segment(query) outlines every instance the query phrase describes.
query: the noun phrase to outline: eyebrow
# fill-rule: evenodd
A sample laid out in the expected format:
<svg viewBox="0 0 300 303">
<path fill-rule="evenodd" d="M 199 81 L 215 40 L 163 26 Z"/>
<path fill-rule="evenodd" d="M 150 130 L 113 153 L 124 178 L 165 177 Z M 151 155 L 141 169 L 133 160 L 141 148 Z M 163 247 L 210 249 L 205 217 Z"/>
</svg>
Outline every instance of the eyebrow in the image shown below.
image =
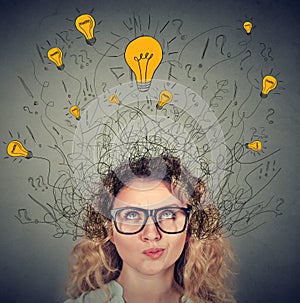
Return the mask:
<svg viewBox="0 0 300 303">
<path fill-rule="evenodd" d="M 170 207 L 182 207 L 179 205 L 174 203 L 172 204 L 166 205 L 159 207 L 150 209 L 151 211 L 153 209 L 167 208 Z M 142 209 L 149 210 L 149 209 L 143 208 L 144 207 L 131 206 L 127 206 L 125 207 L 120 207 L 114 208 L 112 209 L 127 208 Z"/>
</svg>

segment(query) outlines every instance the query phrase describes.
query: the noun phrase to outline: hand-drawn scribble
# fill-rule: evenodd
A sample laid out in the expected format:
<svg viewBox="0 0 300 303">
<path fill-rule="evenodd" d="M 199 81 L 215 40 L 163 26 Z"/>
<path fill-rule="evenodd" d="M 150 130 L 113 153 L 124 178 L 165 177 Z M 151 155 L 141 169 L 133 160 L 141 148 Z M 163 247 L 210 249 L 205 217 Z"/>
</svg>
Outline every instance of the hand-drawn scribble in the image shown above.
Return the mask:
<svg viewBox="0 0 300 303">
<path fill-rule="evenodd" d="M 243 70 L 243 66 L 242 65 L 244 61 L 251 57 L 251 51 L 249 50 L 247 50 L 246 53 L 248 55 L 242 57 L 244 58 L 241 59 L 240 66 L 241 70 Z"/>
<path fill-rule="evenodd" d="M 34 97 L 31 91 L 21 76 L 18 76 L 18 78 L 22 84 L 28 96 L 32 97 L 32 98 Z"/>
<path fill-rule="evenodd" d="M 227 39 L 226 35 L 222 34 L 221 34 L 217 36 L 215 40 L 216 47 L 220 49 L 220 53 L 223 55 L 225 55 L 224 51 L 224 47 L 227 40 Z M 231 53 L 229 52 L 227 52 L 227 57 L 230 57 L 231 55 Z M 219 43 L 220 43 L 221 46 L 219 48 Z M 218 41 L 222 41 L 220 42 Z"/>
<path fill-rule="evenodd" d="M 262 48 L 261 52 L 260 53 L 260 54 L 263 58 L 266 63 L 269 60 L 273 61 L 274 59 L 271 55 L 272 49 L 271 47 L 267 47 L 267 45 L 265 43 L 261 42 L 259 43 Z"/>
<path fill-rule="evenodd" d="M 69 235 L 75 239 L 84 234 L 84 217 L 87 206 L 93 203 L 94 191 L 101 181 L 101 176 L 110 169 L 130 159 L 134 159 L 142 155 L 146 157 L 159 156 L 166 153 L 178 156 L 189 170 L 207 183 L 210 202 L 216 205 L 220 212 L 220 224 L 226 235 L 241 236 L 265 224 L 268 219 L 265 215 L 280 216 L 285 199 L 281 197 L 263 195 L 281 169 L 278 157 L 280 148 L 272 150 L 267 146 L 268 128 L 274 124 L 276 104 L 267 105 L 261 100 L 274 97 L 275 93 L 269 94 L 277 85 L 277 75 L 272 76 L 272 72 L 263 73 L 263 64 L 272 64 L 271 47 L 262 41 L 257 42 L 252 31 L 255 26 L 249 17 L 240 22 L 238 29 L 228 25 L 220 25 L 197 32 L 185 33 L 184 20 L 178 17 L 159 20 L 150 14 L 144 17 L 135 13 L 121 21 L 105 35 L 107 40 L 95 39 L 95 26 L 106 22 L 101 20 L 97 24 L 91 14 L 81 13 L 77 8 L 78 17 L 66 19 L 73 24 L 74 29 L 63 29 L 53 33 L 55 44 L 61 43 L 63 47 L 52 47 L 51 39 L 46 40 L 46 47 L 36 43 L 32 46 L 38 54 L 33 61 L 33 81 L 17 76 L 24 89 L 24 95 L 30 102 L 22 105 L 24 111 L 32 117 L 35 112 L 32 102 L 36 102 L 41 129 L 37 133 L 30 124 L 26 125 L 27 141 L 10 133 L 9 144 L 5 142 L 8 158 L 26 158 L 43 163 L 43 171 L 31 173 L 27 179 L 30 202 L 39 209 L 40 216 L 36 216 L 26 207 L 19 209 L 15 217 L 22 224 L 46 224 L 54 228 L 54 238 Z M 32 147 L 34 155 L 26 147 L 40 142 L 38 133 L 42 134 L 47 143 L 38 145 L 45 152 L 40 154 Z M 55 64 L 61 73 L 45 69 L 43 52 L 47 53 L 49 60 Z M 253 125 L 253 118 L 264 109 L 263 122 Z M 88 46 L 82 42 L 75 27 L 84 37 Z M 47 77 L 52 71 L 56 77 Z M 41 196 L 49 194 L 47 200 Z M 64 109 L 66 116 L 60 114 Z"/>
</svg>

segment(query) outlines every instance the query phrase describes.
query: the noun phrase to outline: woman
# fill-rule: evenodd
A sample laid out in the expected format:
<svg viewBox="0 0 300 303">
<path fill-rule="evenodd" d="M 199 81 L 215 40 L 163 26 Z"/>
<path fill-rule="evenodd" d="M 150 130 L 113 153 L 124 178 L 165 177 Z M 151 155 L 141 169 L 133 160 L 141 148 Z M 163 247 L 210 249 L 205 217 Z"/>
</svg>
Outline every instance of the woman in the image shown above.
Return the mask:
<svg viewBox="0 0 300 303">
<path fill-rule="evenodd" d="M 151 159 L 141 158 L 106 174 L 95 196 L 95 203 L 87 208 L 87 219 L 85 223 L 86 237 L 75 246 L 71 255 L 71 277 L 67 287 L 67 293 L 71 298 L 66 303 L 94 302 L 131 303 L 145 302 L 150 303 L 175 303 L 179 302 L 194 303 L 208 303 L 235 302 L 229 287 L 231 274 L 230 265 L 233 260 L 232 252 L 227 240 L 221 237 L 218 212 L 214 206 L 201 207 L 205 202 L 205 185 L 201 180 L 194 177 L 183 167 L 178 159 L 170 156 L 163 156 Z"/>
</svg>

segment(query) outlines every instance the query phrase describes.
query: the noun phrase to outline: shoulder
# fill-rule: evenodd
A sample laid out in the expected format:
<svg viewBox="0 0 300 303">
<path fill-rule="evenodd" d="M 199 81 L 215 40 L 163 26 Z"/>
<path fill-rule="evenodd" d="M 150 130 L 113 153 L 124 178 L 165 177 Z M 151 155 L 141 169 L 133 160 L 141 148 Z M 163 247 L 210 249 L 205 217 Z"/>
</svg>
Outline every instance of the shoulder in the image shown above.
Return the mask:
<svg viewBox="0 0 300 303">
<path fill-rule="evenodd" d="M 186 298 L 184 295 L 183 297 L 182 297 L 180 302 L 183 303 L 193 303 L 195 302 L 191 300 Z"/>
<path fill-rule="evenodd" d="M 85 293 L 84 293 L 79 297 L 75 299 L 69 299 L 64 302 L 65 303 L 95 303 L 102 302 L 106 299 L 107 299 L 107 292 L 102 288 L 100 289 L 96 289 L 96 290 Z M 124 301 L 122 297 L 123 293 L 122 287 L 114 280 L 104 285 L 107 286 L 110 291 L 110 298 L 109 303 L 123 303 Z"/>
</svg>

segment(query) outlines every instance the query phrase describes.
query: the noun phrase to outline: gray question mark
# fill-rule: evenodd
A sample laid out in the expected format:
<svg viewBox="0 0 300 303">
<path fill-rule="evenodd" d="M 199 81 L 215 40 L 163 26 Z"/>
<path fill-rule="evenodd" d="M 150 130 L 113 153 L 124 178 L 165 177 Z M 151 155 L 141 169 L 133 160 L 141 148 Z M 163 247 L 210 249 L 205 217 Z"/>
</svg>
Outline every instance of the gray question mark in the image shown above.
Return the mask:
<svg viewBox="0 0 300 303">
<path fill-rule="evenodd" d="M 75 64 L 78 65 L 77 58 L 77 56 L 73 54 L 71 55 L 70 56 L 70 57 L 74 56 L 75 58 Z"/>
<path fill-rule="evenodd" d="M 266 120 L 267 120 L 269 124 L 273 124 L 275 122 L 273 120 L 269 120 L 269 116 L 270 118 L 273 114 L 274 116 L 275 110 L 273 108 L 269 108 L 268 110 L 269 114 L 267 115 Z"/>
<path fill-rule="evenodd" d="M 271 56 L 270 55 L 270 54 L 272 50 L 271 48 L 268 48 L 268 54 L 267 52 L 268 57 L 272 60 L 270 61 L 273 61 L 273 57 Z"/>
<path fill-rule="evenodd" d="M 183 25 L 183 21 L 180 19 L 175 19 L 171 21 L 173 22 L 172 23 L 174 26 L 176 22 L 179 22 L 179 25 L 177 30 L 177 34 L 180 35 L 182 40 L 185 40 L 186 39 L 186 35 L 184 35 L 181 33 L 181 29 Z"/>
<path fill-rule="evenodd" d="M 34 190 L 38 190 L 37 189 L 34 184 L 34 179 L 31 177 L 29 177 L 28 180 L 29 183 L 31 183 L 31 186 L 36 189 Z"/>
<path fill-rule="evenodd" d="M 28 106 L 23 106 L 23 110 L 26 111 L 27 111 L 31 114 L 33 114 L 32 110 L 31 112 Z"/>
<path fill-rule="evenodd" d="M 191 64 L 187 64 L 185 67 L 185 70 L 187 70 L 187 74 L 188 78 L 192 78 L 193 82 L 194 81 L 197 79 L 195 77 L 191 77 L 190 74 L 191 68 L 192 70 L 192 65 Z"/>
</svg>

